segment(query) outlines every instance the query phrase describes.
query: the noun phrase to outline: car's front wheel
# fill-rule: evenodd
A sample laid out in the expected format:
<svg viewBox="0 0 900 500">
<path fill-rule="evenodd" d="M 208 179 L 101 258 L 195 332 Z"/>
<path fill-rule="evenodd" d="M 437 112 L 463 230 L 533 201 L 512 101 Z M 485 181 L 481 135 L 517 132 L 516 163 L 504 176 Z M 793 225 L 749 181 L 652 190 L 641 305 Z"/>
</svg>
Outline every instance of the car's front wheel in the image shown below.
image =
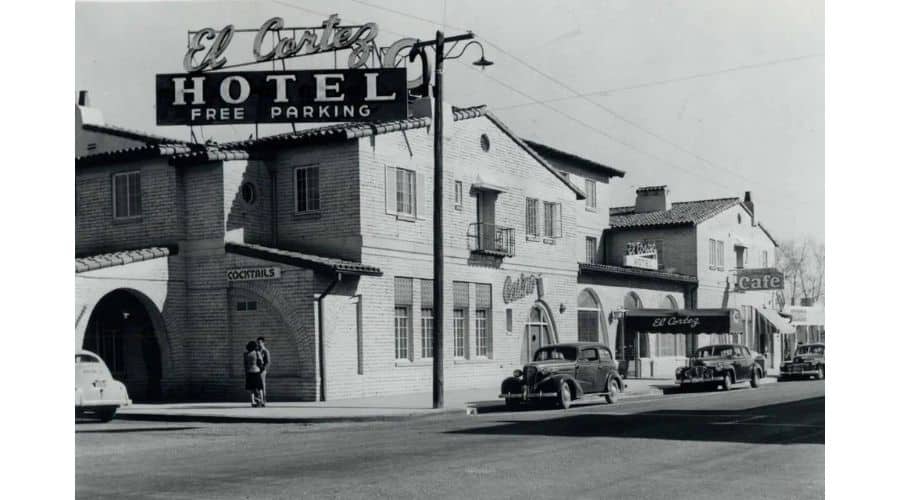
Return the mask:
<svg viewBox="0 0 900 500">
<path fill-rule="evenodd" d="M 519 399 L 513 398 L 506 398 L 505 401 L 505 406 L 507 410 L 515 410 L 519 408 L 521 402 Z"/>
<path fill-rule="evenodd" d="M 817 369 L 815 377 L 818 381 L 824 379 L 824 370 L 820 365 Z"/>
<path fill-rule="evenodd" d="M 607 394 L 606 394 L 605 398 L 608 404 L 614 404 L 618 400 L 619 394 L 621 391 L 618 380 L 610 380 L 608 384 Z"/>
<path fill-rule="evenodd" d="M 115 408 L 110 408 L 108 409 L 103 409 L 96 412 L 98 419 L 102 422 L 107 422 L 111 421 L 114 417 L 116 413 L 117 409 Z"/>
<path fill-rule="evenodd" d="M 759 387 L 759 382 L 760 378 L 758 369 L 754 369 L 752 372 L 751 376 L 750 385 L 753 389 Z"/>
<path fill-rule="evenodd" d="M 563 409 L 569 409 L 571 405 L 572 397 L 571 391 L 570 387 L 568 383 L 561 383 L 558 398 L 558 405 Z"/>
<path fill-rule="evenodd" d="M 722 386 L 724 391 L 728 391 L 731 389 L 732 381 L 731 376 L 730 374 L 726 372 L 723 377 L 722 382 Z"/>
</svg>

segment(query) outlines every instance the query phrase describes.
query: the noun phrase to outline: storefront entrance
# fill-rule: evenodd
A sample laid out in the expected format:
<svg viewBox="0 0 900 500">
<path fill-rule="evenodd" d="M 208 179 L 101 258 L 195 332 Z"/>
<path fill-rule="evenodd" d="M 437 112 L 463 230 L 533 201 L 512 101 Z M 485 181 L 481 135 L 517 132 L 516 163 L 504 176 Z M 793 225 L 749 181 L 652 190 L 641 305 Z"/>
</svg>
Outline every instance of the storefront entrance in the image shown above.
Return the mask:
<svg viewBox="0 0 900 500">
<path fill-rule="evenodd" d="M 530 309 L 528 320 L 525 326 L 525 344 L 528 361 L 534 359 L 534 353 L 543 346 L 552 344 L 557 342 L 557 337 L 550 313 L 543 304 L 539 303 Z"/>
<path fill-rule="evenodd" d="M 83 348 L 99 355 L 108 366 L 114 378 L 125 384 L 132 400 L 136 402 L 147 402 L 158 401 L 162 398 L 161 389 L 162 365 L 160 348 L 150 313 L 141 301 L 130 291 L 121 289 L 111 292 L 102 298 L 92 312 L 84 337 Z"/>
</svg>

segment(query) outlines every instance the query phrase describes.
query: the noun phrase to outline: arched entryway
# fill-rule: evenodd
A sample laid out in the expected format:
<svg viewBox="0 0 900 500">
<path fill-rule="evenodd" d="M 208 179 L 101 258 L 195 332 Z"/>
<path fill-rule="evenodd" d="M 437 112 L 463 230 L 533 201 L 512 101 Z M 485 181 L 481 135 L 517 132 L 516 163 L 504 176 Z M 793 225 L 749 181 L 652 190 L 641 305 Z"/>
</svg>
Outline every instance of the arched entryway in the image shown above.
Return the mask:
<svg viewBox="0 0 900 500">
<path fill-rule="evenodd" d="M 606 316 L 599 298 L 593 290 L 585 289 L 579 293 L 578 300 L 578 341 L 600 342 L 608 346 L 609 342 L 607 326 L 605 320 Z"/>
<path fill-rule="evenodd" d="M 149 299 L 135 290 L 117 289 L 104 296 L 93 309 L 84 335 L 83 348 L 99 355 L 108 366 L 114 378 L 125 384 L 132 400 L 136 402 L 148 402 L 162 400 L 161 380 L 162 376 L 162 355 L 159 336 L 162 322 L 159 312 Z"/>
<path fill-rule="evenodd" d="M 616 357 L 625 365 L 621 367 L 622 371 L 629 376 L 635 376 L 635 354 L 636 336 L 635 332 L 625 332 L 624 328 L 624 324 L 621 320 L 618 325 Z M 643 304 L 641 299 L 635 292 L 631 291 L 626 294 L 623 305 L 625 310 L 643 309 Z"/>
<path fill-rule="evenodd" d="M 552 314 L 547 306 L 541 302 L 536 302 L 529 312 L 528 319 L 525 326 L 525 341 L 523 344 L 527 359 L 522 361 L 527 361 L 533 359 L 534 352 L 543 346 L 559 342 Z"/>
</svg>

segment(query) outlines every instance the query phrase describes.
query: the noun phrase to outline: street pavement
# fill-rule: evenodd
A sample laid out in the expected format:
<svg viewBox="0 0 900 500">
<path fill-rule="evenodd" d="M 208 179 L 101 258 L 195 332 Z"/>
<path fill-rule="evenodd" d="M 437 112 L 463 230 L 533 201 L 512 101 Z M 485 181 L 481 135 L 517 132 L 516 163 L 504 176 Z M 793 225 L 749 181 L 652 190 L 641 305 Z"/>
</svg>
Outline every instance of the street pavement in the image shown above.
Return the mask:
<svg viewBox="0 0 900 500">
<path fill-rule="evenodd" d="M 499 407 L 485 408 L 476 415 L 446 413 L 399 422 L 309 424 L 305 423 L 218 423 L 115 421 L 108 424 L 80 423 L 76 425 L 76 498 L 224 498 L 593 498 L 676 499 L 824 498 L 825 386 L 820 380 L 771 383 L 756 389 L 676 394 L 620 402 L 614 405 L 595 403 L 575 405 L 569 410 L 532 410 L 507 412 Z"/>
</svg>

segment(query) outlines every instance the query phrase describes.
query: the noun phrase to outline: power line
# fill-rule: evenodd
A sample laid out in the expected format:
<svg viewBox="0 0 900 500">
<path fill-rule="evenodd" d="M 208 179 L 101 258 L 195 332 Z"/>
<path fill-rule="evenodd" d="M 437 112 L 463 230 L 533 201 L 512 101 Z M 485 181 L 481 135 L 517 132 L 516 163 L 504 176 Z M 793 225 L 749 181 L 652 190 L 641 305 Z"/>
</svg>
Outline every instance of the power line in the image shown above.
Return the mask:
<svg viewBox="0 0 900 500">
<path fill-rule="evenodd" d="M 689 174 L 700 178 L 704 181 L 729 190 L 733 187 L 710 178 L 702 173 L 674 163 L 618 138 L 578 118 L 551 106 L 547 104 L 556 100 L 541 101 L 506 83 L 490 75 L 481 73 L 483 76 L 531 101 L 528 105 L 539 104 L 564 117 L 590 130 L 595 132 L 624 147 Z M 645 128 L 614 111 L 587 98 L 556 78 L 543 72 L 529 63 L 508 52 L 494 42 L 479 36 L 485 42 L 522 65 L 575 95 L 560 100 L 582 97 L 588 102 L 602 109 L 617 119 L 621 120 L 638 129 L 719 169 L 727 171 L 749 182 L 755 182 L 741 173 L 728 168 L 720 166 L 705 158 Z M 434 26 L 443 24 L 430 19 L 359 0 L 350 0 L 355 3 L 389 12 L 401 16 L 424 22 Z M 327 14 L 278 0 L 270 0 L 276 3 L 319 15 L 327 16 Z M 446 27 L 466 31 L 463 28 L 444 23 Z M 816 55 L 795 57 L 784 61 L 812 57 Z M 387 29 L 382 31 L 400 36 L 405 36 Z M 477 71 L 467 65 L 459 64 L 471 71 Z M 743 65 L 748 68 L 754 65 Z M 771 64 L 775 61 L 770 62 L 761 64 Z M 795 198 L 796 203 L 801 201 Z"/>
<path fill-rule="evenodd" d="M 773 60 L 752 64 L 743 65 L 707 72 L 693 74 L 685 76 L 662 80 L 658 80 L 625 86 L 583 93 L 565 97 L 561 97 L 549 99 L 542 101 L 548 103 L 564 101 L 577 98 L 606 95 L 612 93 L 656 86 L 687 81 L 697 79 L 711 77 L 729 73 L 761 68 L 765 67 L 810 59 L 823 57 L 823 54 L 810 54 L 801 56 Z M 535 103 L 523 103 L 494 109 L 504 110 L 530 106 Z"/>
<path fill-rule="evenodd" d="M 544 105 L 550 102 L 580 98 L 601 109 L 617 119 L 672 147 L 689 155 L 717 169 L 726 171 L 748 182 L 755 182 L 751 178 L 731 168 L 720 165 L 688 149 L 609 108 L 588 98 L 588 96 L 599 94 L 603 92 L 581 93 L 555 77 L 546 73 L 524 60 L 506 50 L 483 36 L 478 36 L 483 41 L 527 68 L 566 90 L 574 95 L 563 98 L 549 100 L 542 102 L 528 96 L 533 102 L 525 105 L 539 104 Z M 786 62 L 822 56 L 820 54 L 807 55 L 754 64 L 743 65 L 705 74 L 707 76 L 729 72 L 743 70 Z M 378 9 L 434 25 L 442 24 L 433 20 L 359 0 L 350 0 L 355 3 Z M 700 78 L 700 75 L 692 75 L 684 78 L 634 85 L 626 88 L 638 88 L 692 79 Z M 465 29 L 444 23 L 445 26 L 455 29 L 463 30 Z M 791 190 L 782 189 L 788 193 L 793 194 Z M 497 110 L 508 109 L 512 107 L 504 107 Z M 561 113 L 558 109 L 550 108 L 557 112 Z M 697 172 L 691 172 L 697 175 L 703 175 Z M 492 77 L 495 82 L 500 82 Z M 603 132 L 608 137 L 613 137 Z"/>
</svg>

